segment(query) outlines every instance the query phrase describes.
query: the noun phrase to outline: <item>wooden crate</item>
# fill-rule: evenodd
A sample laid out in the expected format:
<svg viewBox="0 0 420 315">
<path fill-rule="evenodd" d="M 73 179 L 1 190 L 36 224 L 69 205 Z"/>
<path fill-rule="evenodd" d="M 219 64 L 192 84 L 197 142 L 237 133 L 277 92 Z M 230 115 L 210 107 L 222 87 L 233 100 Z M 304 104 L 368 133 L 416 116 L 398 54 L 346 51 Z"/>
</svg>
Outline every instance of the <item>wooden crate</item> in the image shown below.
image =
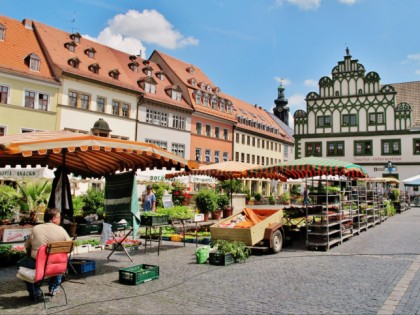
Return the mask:
<svg viewBox="0 0 420 315">
<path fill-rule="evenodd" d="M 218 240 L 219 239 L 235 241 L 240 241 L 244 242 L 248 246 L 252 246 L 256 244 L 261 241 L 264 237 L 264 233 L 266 228 L 271 224 L 277 223 L 281 223 L 282 217 L 282 210 L 272 209 L 256 209 L 252 210 L 257 214 L 262 215 L 268 215 L 268 217 L 259 223 L 250 228 L 232 228 L 220 227 L 220 224 L 229 222 L 234 219 L 242 213 L 238 213 L 233 215 L 211 226 L 210 229 L 212 241 Z"/>
</svg>

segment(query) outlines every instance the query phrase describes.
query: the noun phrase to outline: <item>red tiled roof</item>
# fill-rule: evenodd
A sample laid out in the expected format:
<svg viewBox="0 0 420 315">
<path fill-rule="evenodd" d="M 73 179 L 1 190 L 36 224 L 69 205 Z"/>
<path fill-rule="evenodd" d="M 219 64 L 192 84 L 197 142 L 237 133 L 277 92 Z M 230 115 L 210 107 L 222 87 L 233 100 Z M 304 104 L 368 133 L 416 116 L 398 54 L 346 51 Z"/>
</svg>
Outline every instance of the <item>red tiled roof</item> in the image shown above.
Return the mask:
<svg viewBox="0 0 420 315">
<path fill-rule="evenodd" d="M 82 37 L 73 52 L 65 47 L 65 43 L 72 41 L 70 37 L 71 34 L 35 21 L 33 26 L 39 35 L 40 40 L 48 52 L 50 59 L 54 65 L 59 71 L 83 77 L 87 79 L 98 81 L 102 84 L 108 84 L 117 87 L 130 90 L 134 93 L 144 93 L 144 98 L 173 105 L 188 110 L 193 110 L 184 100 L 180 101 L 175 101 L 166 93 L 165 88 L 168 84 L 172 84 L 167 77 L 162 81 L 156 77 L 154 78 L 156 82 L 156 94 L 144 92 L 143 88 L 139 87 L 137 81 L 147 75 L 141 70 L 145 67 L 143 58 L 137 57 L 135 61 L 139 62 L 138 72 L 133 72 L 128 65 L 134 61 L 130 59 L 130 54 L 120 51 Z M 157 64 L 146 60 L 147 66 L 151 67 L 153 77 L 158 72 L 162 70 Z M 79 58 L 80 63 L 78 68 L 74 68 L 68 64 L 68 60 L 75 57 Z M 93 64 L 98 64 L 100 69 L 98 74 L 91 72 L 88 66 Z M 120 73 L 118 79 L 110 78 L 109 73 L 115 69 Z M 95 53 L 93 58 L 89 57 L 84 51 L 94 48 Z"/>
<path fill-rule="evenodd" d="M 40 46 L 32 29 L 26 28 L 22 22 L 4 16 L 0 16 L 0 23 L 6 28 L 4 41 L 0 41 L 0 57 L 1 63 L 0 72 L 8 73 L 30 78 L 39 79 L 51 83 L 58 83 L 46 60 L 47 59 Z M 36 71 L 30 70 L 24 59 L 32 53 L 36 54 L 40 59 L 40 71 Z M 28 19 L 27 21 L 30 26 L 30 22 Z"/>
</svg>

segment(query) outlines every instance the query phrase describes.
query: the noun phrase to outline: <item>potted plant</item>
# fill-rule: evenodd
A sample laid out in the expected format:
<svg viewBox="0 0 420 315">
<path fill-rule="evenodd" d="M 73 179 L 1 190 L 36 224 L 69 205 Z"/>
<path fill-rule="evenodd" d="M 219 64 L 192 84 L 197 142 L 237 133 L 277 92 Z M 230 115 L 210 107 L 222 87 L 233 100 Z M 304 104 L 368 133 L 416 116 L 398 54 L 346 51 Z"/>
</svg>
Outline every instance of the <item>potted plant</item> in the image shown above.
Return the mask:
<svg viewBox="0 0 420 315">
<path fill-rule="evenodd" d="M 280 202 L 284 205 L 288 205 L 290 202 L 290 193 L 288 192 L 283 193 L 280 197 Z"/>
<path fill-rule="evenodd" d="M 258 192 L 254 194 L 255 202 L 255 204 L 262 204 L 262 197 L 261 193 Z"/>
<path fill-rule="evenodd" d="M 229 206 L 230 200 L 229 202 L 229 197 L 225 194 L 219 194 L 217 200 L 218 205 L 219 209 L 223 212 L 223 216 L 224 218 L 228 217 L 232 214 L 232 210 Z"/>
<path fill-rule="evenodd" d="M 270 195 L 268 199 L 269 200 L 269 204 L 271 205 L 275 205 L 275 197 L 272 195 Z"/>
<path fill-rule="evenodd" d="M 244 262 L 249 258 L 250 254 L 250 249 L 246 246 L 244 242 L 239 241 L 217 240 L 215 241 L 214 247 L 216 250 L 216 254 L 223 255 L 225 255 L 224 260 L 226 262 L 227 257 L 225 256 L 229 255 L 233 256 L 234 261 L 237 262 Z"/>
<path fill-rule="evenodd" d="M 0 185 L 0 221 L 4 224 L 5 224 L 9 223 L 14 214 L 14 208 L 18 207 L 19 203 L 19 199 L 16 191 L 13 187 L 6 185 Z"/>
<path fill-rule="evenodd" d="M 200 212 L 204 214 L 204 221 L 208 220 L 208 214 L 213 212 L 218 209 L 217 199 L 217 195 L 213 190 L 207 189 L 202 189 L 196 194 L 194 199 L 195 201 L 196 206 Z"/>
</svg>

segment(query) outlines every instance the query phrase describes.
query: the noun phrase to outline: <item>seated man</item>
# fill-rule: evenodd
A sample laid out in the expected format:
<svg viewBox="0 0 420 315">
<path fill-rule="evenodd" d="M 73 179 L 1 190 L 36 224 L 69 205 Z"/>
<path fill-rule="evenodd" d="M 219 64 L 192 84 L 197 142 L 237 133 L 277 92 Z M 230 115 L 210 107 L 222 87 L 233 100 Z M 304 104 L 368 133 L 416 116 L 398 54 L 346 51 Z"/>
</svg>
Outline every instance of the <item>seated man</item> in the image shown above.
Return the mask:
<svg viewBox="0 0 420 315">
<path fill-rule="evenodd" d="M 45 224 L 40 224 L 33 227 L 32 233 L 25 242 L 25 247 L 29 256 L 19 262 L 17 267 L 24 267 L 32 269 L 35 269 L 36 265 L 35 262 L 37 255 L 38 248 L 49 243 L 59 241 L 70 241 L 71 239 L 68 234 L 62 226 L 60 226 L 61 216 L 61 210 L 56 208 L 50 208 L 45 210 L 44 219 Z M 61 276 L 52 277 L 49 282 L 49 295 L 55 295 L 58 291 L 58 287 L 61 282 Z M 25 282 L 30 296 L 32 298 L 38 298 L 42 296 L 39 286 L 35 285 L 31 283 Z"/>
</svg>

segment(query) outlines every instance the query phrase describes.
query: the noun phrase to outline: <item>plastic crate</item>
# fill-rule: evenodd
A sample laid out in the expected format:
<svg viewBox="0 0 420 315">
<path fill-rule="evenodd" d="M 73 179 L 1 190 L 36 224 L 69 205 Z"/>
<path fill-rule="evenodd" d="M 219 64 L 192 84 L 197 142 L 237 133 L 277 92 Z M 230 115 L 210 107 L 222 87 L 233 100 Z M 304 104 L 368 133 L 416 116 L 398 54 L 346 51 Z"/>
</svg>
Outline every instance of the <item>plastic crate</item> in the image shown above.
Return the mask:
<svg viewBox="0 0 420 315">
<path fill-rule="evenodd" d="M 94 234 L 98 234 L 101 233 L 102 229 L 102 224 L 79 224 L 77 225 L 76 234 L 79 236 Z"/>
<path fill-rule="evenodd" d="M 119 269 L 119 282 L 124 283 L 122 284 L 136 285 L 152 280 L 159 278 L 159 266 L 153 265 L 143 264 L 131 267 Z"/>
<path fill-rule="evenodd" d="M 154 215 L 149 216 L 145 216 L 141 215 L 140 222 L 141 222 L 140 225 L 145 226 L 150 226 L 167 225 L 169 220 L 169 216 L 165 215 L 159 216 L 152 216 Z"/>
<path fill-rule="evenodd" d="M 125 230 L 130 228 L 130 225 L 128 224 L 124 224 L 120 223 L 112 222 L 112 226 L 111 228 L 113 232 L 118 231 Z"/>
<path fill-rule="evenodd" d="M 234 263 L 234 258 L 232 254 L 230 253 L 223 254 L 215 252 L 211 252 L 213 253 L 209 253 L 209 262 L 211 265 L 215 265 L 224 266 L 229 265 Z"/>
<path fill-rule="evenodd" d="M 75 274 L 74 273 L 75 270 L 77 274 L 82 274 L 94 271 L 96 270 L 96 264 L 94 260 L 93 260 L 72 259 L 71 258 L 70 262 L 73 267 L 73 269 L 70 265 L 68 268 L 69 273 Z"/>
</svg>

